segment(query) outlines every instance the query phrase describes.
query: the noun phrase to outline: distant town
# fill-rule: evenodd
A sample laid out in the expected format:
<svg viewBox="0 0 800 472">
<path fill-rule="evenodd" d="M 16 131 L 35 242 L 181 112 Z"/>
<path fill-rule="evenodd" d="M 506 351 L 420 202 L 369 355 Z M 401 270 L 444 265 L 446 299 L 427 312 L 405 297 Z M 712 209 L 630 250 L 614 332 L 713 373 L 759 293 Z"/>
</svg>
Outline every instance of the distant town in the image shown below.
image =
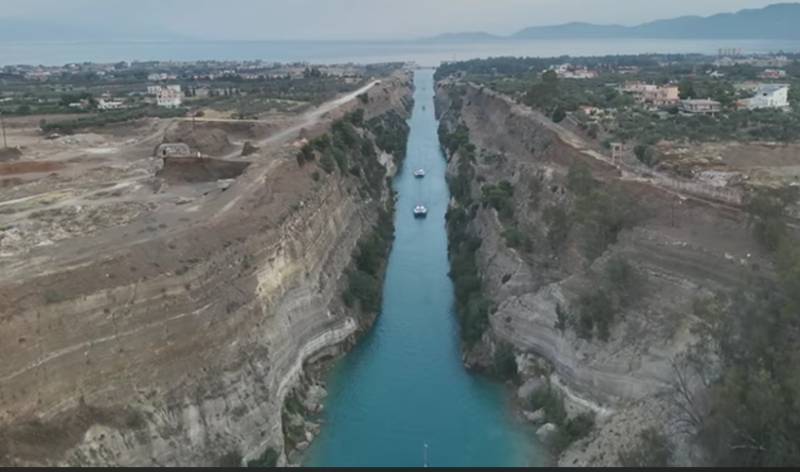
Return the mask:
<svg viewBox="0 0 800 472">
<path fill-rule="evenodd" d="M 295 112 L 305 107 L 317 105 L 339 93 L 354 89 L 370 77 L 384 72 L 388 65 L 358 66 L 352 64 L 317 66 L 304 63 L 281 64 L 263 61 L 127 62 L 107 63 L 74 63 L 61 66 L 13 65 L 0 68 L 0 114 L 7 116 L 35 116 L 41 119 L 41 128 L 43 132 L 71 133 L 78 129 L 148 117 L 164 118 L 211 113 L 230 119 L 256 119 L 270 112 Z"/>
</svg>

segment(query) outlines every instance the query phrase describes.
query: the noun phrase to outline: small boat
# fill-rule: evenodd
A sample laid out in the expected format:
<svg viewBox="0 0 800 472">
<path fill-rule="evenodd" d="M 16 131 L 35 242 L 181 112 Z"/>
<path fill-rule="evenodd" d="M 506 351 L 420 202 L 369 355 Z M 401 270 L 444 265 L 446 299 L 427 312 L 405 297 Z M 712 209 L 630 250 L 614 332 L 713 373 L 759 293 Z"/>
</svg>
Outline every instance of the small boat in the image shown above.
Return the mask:
<svg viewBox="0 0 800 472">
<path fill-rule="evenodd" d="M 413 173 L 414 177 L 418 178 L 422 178 L 426 176 L 425 170 L 420 168 L 420 169 L 415 170 Z"/>
<path fill-rule="evenodd" d="M 414 209 L 413 211 L 415 218 L 425 218 L 427 215 L 427 211 L 428 211 L 426 207 L 422 205 L 417 205 Z"/>
</svg>

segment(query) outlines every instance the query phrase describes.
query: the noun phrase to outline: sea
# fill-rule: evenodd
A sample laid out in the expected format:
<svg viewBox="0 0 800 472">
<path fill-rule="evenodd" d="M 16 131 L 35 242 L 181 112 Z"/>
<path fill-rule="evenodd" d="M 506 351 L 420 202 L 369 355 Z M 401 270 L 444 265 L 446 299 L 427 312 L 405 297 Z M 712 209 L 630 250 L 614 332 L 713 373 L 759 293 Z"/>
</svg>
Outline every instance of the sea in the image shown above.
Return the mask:
<svg viewBox="0 0 800 472">
<path fill-rule="evenodd" d="M 693 53 L 716 54 L 719 49 L 738 48 L 744 53 L 800 52 L 800 41 L 750 40 L 729 40 L 623 39 L 570 39 L 566 40 L 497 40 L 477 42 L 471 41 L 242 41 L 140 41 L 0 42 L 0 66 L 22 64 L 55 66 L 70 63 L 91 62 L 104 63 L 126 61 L 262 60 L 272 62 L 304 62 L 322 64 L 402 62 L 414 62 L 421 66 L 438 66 L 441 62 L 503 56 L 533 56 L 537 57 L 576 56 L 593 56 L 613 54 L 678 53 Z"/>
</svg>

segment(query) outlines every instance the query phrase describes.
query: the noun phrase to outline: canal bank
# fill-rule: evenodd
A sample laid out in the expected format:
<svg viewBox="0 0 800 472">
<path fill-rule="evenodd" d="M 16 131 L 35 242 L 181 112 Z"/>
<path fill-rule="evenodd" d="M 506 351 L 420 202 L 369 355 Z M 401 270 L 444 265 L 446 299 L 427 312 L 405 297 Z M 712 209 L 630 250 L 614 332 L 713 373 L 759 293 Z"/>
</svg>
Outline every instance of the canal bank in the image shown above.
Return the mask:
<svg viewBox="0 0 800 472">
<path fill-rule="evenodd" d="M 533 432 L 513 416 L 508 389 L 501 385 L 468 373 L 462 364 L 457 319 L 454 312 L 453 287 L 448 275 L 447 241 L 444 218 L 450 197 L 445 178 L 446 164 L 439 147 L 433 101 L 433 70 L 419 70 L 415 76 L 415 104 L 411 119 L 406 163 L 393 182 L 397 194 L 394 243 L 387 268 L 382 309 L 374 328 L 354 350 L 335 365 L 329 377 L 322 430 L 307 452 L 304 464 L 311 466 L 422 466 L 427 443 L 427 463 L 432 466 L 514 466 L 537 465 L 543 461 L 534 446 Z M 428 207 L 428 218 L 415 220 L 412 210 L 418 203 Z M 428 172 L 424 179 L 413 178 L 415 168 L 424 168 Z"/>
</svg>

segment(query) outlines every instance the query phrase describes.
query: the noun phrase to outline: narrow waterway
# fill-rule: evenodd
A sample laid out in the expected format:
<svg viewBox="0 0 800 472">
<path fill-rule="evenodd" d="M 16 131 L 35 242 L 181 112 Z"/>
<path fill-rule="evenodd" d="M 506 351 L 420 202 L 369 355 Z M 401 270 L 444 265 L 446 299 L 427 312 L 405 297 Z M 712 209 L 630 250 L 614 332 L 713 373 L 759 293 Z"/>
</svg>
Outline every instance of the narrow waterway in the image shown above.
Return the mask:
<svg viewBox="0 0 800 472">
<path fill-rule="evenodd" d="M 382 311 L 372 332 L 334 368 L 328 383 L 329 396 L 325 405 L 322 433 L 313 443 L 306 456 L 305 466 L 423 466 L 426 445 L 429 466 L 521 466 L 538 464 L 532 432 L 512 416 L 506 387 L 466 372 L 460 358 L 458 326 L 453 309 L 453 288 L 448 275 L 447 240 L 444 220 L 449 198 L 445 177 L 446 163 L 439 148 L 433 102 L 433 70 L 419 70 L 415 76 L 415 105 L 411 119 L 407 159 L 394 184 L 398 194 L 396 218 L 396 238 L 388 263 Z M 418 202 L 429 208 L 428 219 L 415 219 L 411 211 Z M 428 171 L 425 179 L 415 179 L 412 173 L 418 167 Z"/>
</svg>

